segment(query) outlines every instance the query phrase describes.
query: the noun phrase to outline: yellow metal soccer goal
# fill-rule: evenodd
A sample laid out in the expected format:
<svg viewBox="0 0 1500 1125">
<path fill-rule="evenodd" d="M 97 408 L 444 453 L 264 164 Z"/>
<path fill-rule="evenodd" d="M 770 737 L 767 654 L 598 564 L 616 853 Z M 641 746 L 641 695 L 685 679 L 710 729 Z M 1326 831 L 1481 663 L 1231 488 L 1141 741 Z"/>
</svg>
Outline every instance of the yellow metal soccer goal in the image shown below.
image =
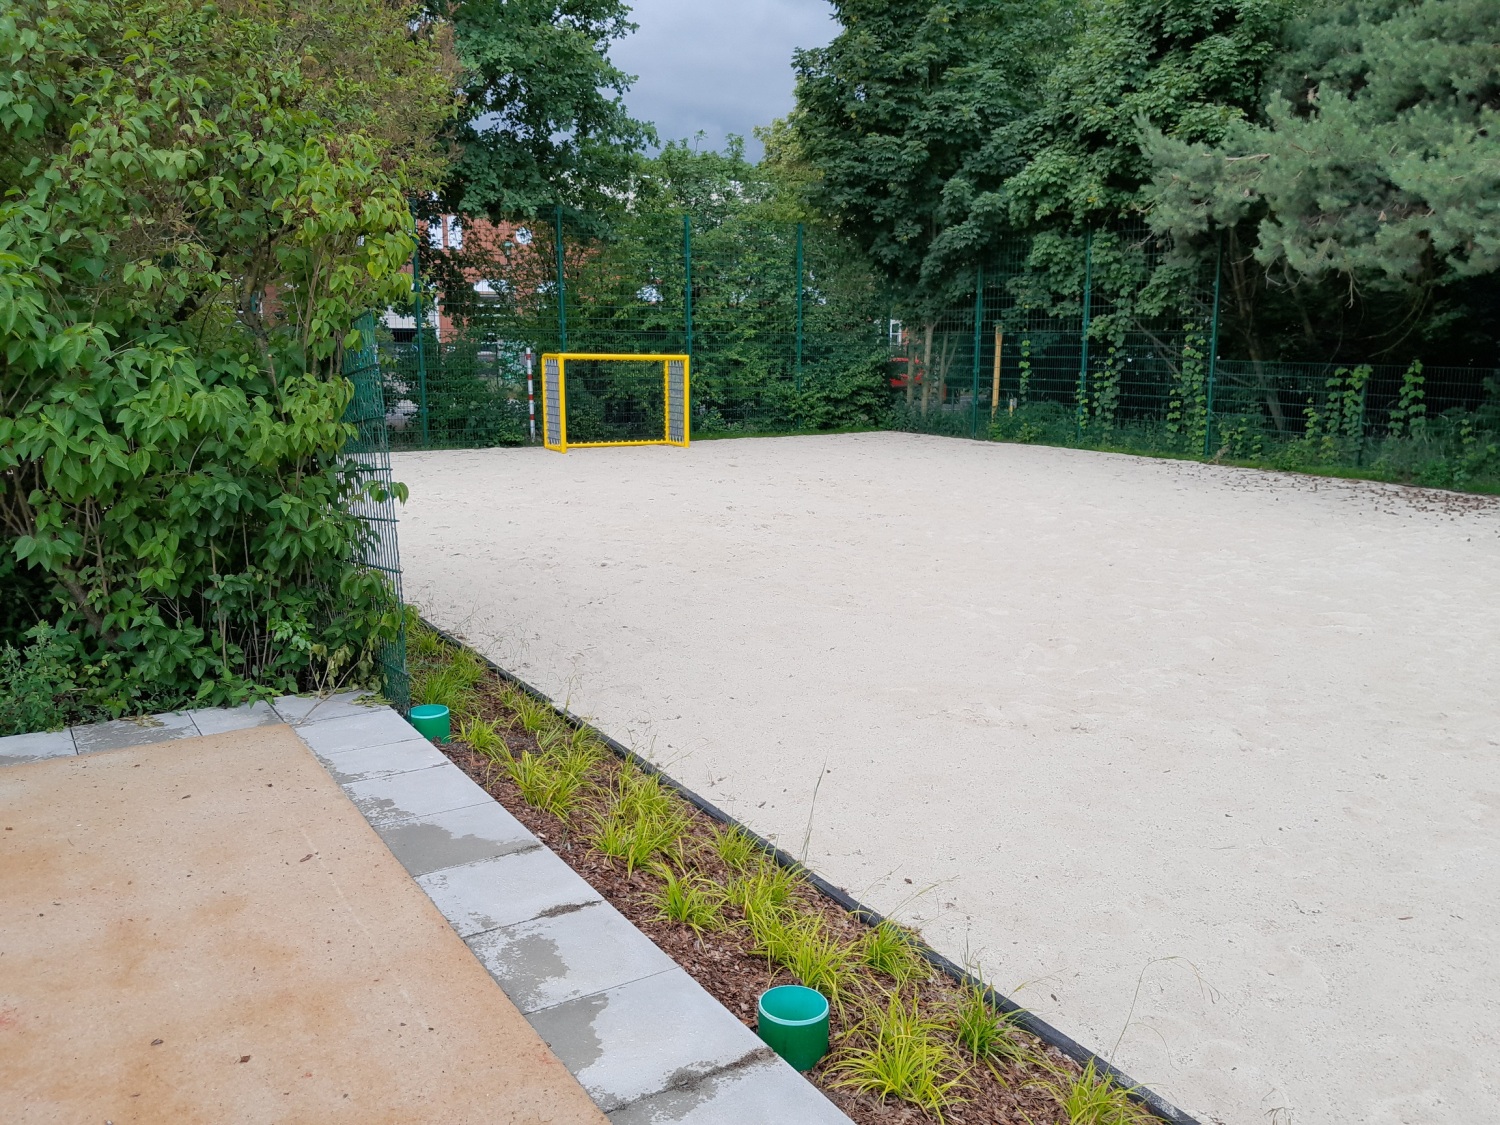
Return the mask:
<svg viewBox="0 0 1500 1125">
<path fill-rule="evenodd" d="M 687 355 L 635 354 L 549 353 L 541 357 L 544 446 L 561 453 L 570 448 L 630 445 L 689 445 L 690 359 Z"/>
</svg>

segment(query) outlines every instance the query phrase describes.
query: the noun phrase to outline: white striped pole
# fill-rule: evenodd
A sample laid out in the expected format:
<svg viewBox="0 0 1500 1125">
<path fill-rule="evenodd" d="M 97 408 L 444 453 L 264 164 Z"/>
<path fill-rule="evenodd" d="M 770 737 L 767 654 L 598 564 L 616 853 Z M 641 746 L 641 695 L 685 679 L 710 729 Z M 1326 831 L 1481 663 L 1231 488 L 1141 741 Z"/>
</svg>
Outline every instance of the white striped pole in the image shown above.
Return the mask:
<svg viewBox="0 0 1500 1125">
<path fill-rule="evenodd" d="M 534 443 L 536 436 L 535 409 L 533 373 L 533 350 L 529 347 L 525 349 L 524 356 L 527 380 L 530 439 Z"/>
</svg>

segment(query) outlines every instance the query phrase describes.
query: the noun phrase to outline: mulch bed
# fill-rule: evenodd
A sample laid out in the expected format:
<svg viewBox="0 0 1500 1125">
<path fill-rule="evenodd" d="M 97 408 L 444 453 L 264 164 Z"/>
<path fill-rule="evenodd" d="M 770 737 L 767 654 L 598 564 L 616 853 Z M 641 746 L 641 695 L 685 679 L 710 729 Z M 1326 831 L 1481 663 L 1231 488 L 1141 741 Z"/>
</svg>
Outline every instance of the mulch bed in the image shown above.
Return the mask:
<svg viewBox="0 0 1500 1125">
<path fill-rule="evenodd" d="M 548 846 L 742 1022 L 755 1029 L 758 995 L 773 985 L 799 982 L 790 974 L 753 951 L 747 928 L 739 925 L 697 934 L 687 926 L 662 919 L 650 898 L 662 883 L 656 875 L 639 869 L 627 876 L 623 864 L 594 850 L 588 842 L 592 826 L 587 800 L 565 820 L 529 805 L 505 770 L 461 741 L 456 733 L 453 742 L 439 748 Z M 831 1017 L 832 1051 L 808 1077 L 846 1114 L 861 1125 L 976 1125 L 1066 1125 L 1068 1117 L 1051 1093 L 1033 1084 L 1051 1076 L 1038 1065 L 1000 1066 L 998 1077 L 985 1066 L 973 1067 L 960 1094 L 940 1118 L 908 1104 L 834 1086 L 832 1070 L 837 1061 L 839 1036 L 849 1028 L 835 1007 Z M 525 731 L 503 699 L 507 684 L 492 673 L 477 686 L 477 714 L 495 724 L 513 756 L 541 750 L 535 736 Z M 717 825 L 710 817 L 674 795 L 692 819 L 683 848 L 694 870 L 724 885 L 734 874 L 711 848 Z M 855 941 L 867 931 L 866 925 L 808 886 L 797 901 L 801 911 L 822 913 L 827 925 L 844 940 Z M 907 987 L 922 999 L 923 1011 L 942 1011 L 958 1001 L 958 988 L 946 977 L 934 972 L 925 983 Z M 1024 1035 L 1034 1054 L 1071 1078 L 1080 1067 L 1055 1049 Z M 609 754 L 591 776 L 600 787 L 609 787 L 623 766 L 619 759 Z"/>
</svg>

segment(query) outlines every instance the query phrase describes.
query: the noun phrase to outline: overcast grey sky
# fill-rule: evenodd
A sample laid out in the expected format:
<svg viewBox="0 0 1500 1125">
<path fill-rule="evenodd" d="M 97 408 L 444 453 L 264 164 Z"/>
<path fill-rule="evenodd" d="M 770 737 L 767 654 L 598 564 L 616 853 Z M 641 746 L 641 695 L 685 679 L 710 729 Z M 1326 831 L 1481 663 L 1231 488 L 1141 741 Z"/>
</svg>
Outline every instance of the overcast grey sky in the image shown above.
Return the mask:
<svg viewBox="0 0 1500 1125">
<path fill-rule="evenodd" d="M 634 116 L 656 123 L 662 140 L 687 138 L 703 130 L 708 145 L 719 147 L 728 133 L 744 134 L 751 158 L 759 158 L 761 147 L 751 136 L 751 129 L 784 115 L 792 106 L 794 82 L 790 59 L 795 48 L 826 45 L 838 30 L 826 0 L 632 0 L 633 18 L 640 30 L 613 45 L 610 56 L 624 72 L 640 76 L 625 99 Z"/>
</svg>

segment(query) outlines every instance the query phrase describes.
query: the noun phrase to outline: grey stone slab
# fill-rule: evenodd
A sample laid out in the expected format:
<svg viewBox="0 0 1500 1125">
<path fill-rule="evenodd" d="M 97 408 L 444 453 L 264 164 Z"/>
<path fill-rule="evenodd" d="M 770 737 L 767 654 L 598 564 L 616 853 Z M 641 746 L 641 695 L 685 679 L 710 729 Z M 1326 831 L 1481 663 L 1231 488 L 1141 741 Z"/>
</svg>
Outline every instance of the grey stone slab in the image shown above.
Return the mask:
<svg viewBox="0 0 1500 1125">
<path fill-rule="evenodd" d="M 419 738 L 391 745 L 380 745 L 324 757 L 322 761 L 335 780 L 344 785 L 375 778 L 388 777 L 450 763 L 449 759 L 428 741 Z M 307 729 L 303 728 L 297 733 L 306 735 Z"/>
<path fill-rule="evenodd" d="M 72 730 L 15 735 L 0 738 L 0 767 L 31 762 L 61 756 L 69 756 L 77 753 Z"/>
<path fill-rule="evenodd" d="M 539 844 L 534 849 L 434 872 L 416 879 L 459 935 L 466 938 L 485 931 L 533 919 L 543 914 L 599 902 L 601 896 L 556 855 Z"/>
<path fill-rule="evenodd" d="M 490 930 L 466 939 L 471 949 L 517 1007 L 527 1014 L 674 968 L 674 962 L 606 902 L 569 909 L 516 925 Z"/>
<path fill-rule="evenodd" d="M 762 1041 L 680 968 L 675 969 L 530 1014 L 529 1021 L 602 1109 L 607 1113 L 665 1089 L 698 1081 L 764 1056 L 767 1050 Z"/>
<path fill-rule="evenodd" d="M 661 1093 L 654 1094 L 607 1114 L 613 1125 L 744 1125 L 754 1122 L 781 1125 L 849 1125 L 850 1119 L 803 1077 L 765 1048 L 718 1072 L 685 1081 Z"/>
<path fill-rule="evenodd" d="M 366 691 L 354 691 L 326 696 L 290 696 L 277 699 L 273 706 L 285 721 L 292 725 L 312 724 L 332 719 L 362 715 L 374 710 L 386 709 L 388 705 L 384 704 L 373 693 Z"/>
<path fill-rule="evenodd" d="M 492 801 L 488 794 L 453 765 L 447 762 L 440 766 L 344 785 L 345 792 L 369 822 L 378 830 L 414 817 L 422 817 Z"/>
<path fill-rule="evenodd" d="M 189 712 L 173 712 L 153 716 L 118 720 L 100 724 L 73 727 L 72 731 L 79 754 L 105 751 L 199 736 L 199 732 Z"/>
<path fill-rule="evenodd" d="M 389 708 L 382 708 L 355 715 L 347 715 L 298 726 L 298 734 L 320 758 L 326 761 L 334 756 L 352 751 L 422 739 L 420 734 L 401 716 Z"/>
<path fill-rule="evenodd" d="M 235 708 L 209 709 L 196 709 L 188 712 L 201 735 L 210 735 L 279 724 L 283 721 L 271 705 L 262 700 Z"/>
<path fill-rule="evenodd" d="M 536 837 L 499 804 L 492 802 L 409 820 L 376 830 L 393 853 L 413 877 L 541 846 Z"/>
</svg>

